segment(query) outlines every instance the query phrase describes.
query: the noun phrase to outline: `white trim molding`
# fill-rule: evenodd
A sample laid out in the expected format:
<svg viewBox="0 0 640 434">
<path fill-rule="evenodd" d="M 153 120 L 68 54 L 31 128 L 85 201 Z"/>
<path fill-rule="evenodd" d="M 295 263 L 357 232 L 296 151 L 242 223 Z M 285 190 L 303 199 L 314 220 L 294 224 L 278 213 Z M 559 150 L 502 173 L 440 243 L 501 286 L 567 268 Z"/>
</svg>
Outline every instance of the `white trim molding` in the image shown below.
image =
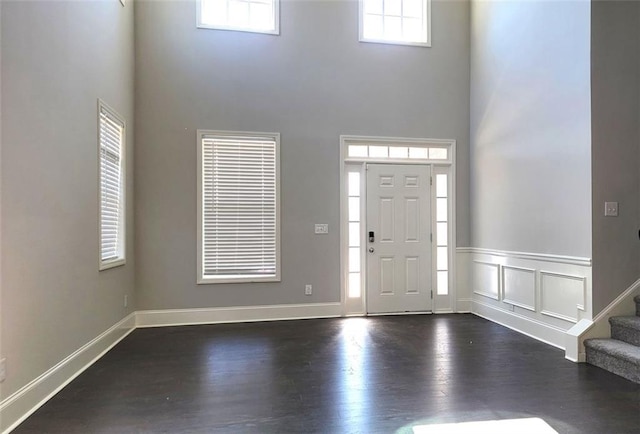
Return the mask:
<svg viewBox="0 0 640 434">
<path fill-rule="evenodd" d="M 631 316 L 635 315 L 635 304 L 633 300 L 636 295 L 640 295 L 640 278 L 634 282 L 634 283 L 615 299 L 592 320 L 581 320 L 573 327 L 568 332 L 567 343 L 566 358 L 573 361 L 581 362 L 585 362 L 585 355 L 584 340 L 592 338 L 611 338 L 611 332 L 608 318 L 615 316 Z"/>
<path fill-rule="evenodd" d="M 531 268 L 503 265 L 501 279 L 503 287 L 503 302 L 526 309 L 535 313 L 537 304 L 536 293 L 536 270 Z M 526 282 L 526 276 L 532 278 L 532 282 Z M 521 275 L 520 279 L 514 276 L 518 274 Z"/>
<path fill-rule="evenodd" d="M 472 286 L 473 293 L 478 295 L 500 301 L 500 265 L 485 261 L 473 260 L 473 272 L 472 274 L 473 282 L 477 284 Z"/>
<path fill-rule="evenodd" d="M 473 302 L 473 313 L 478 316 L 501 325 L 545 343 L 564 350 L 565 330 L 528 317 L 511 312 L 496 308 L 489 304 L 484 303 L 475 299 Z"/>
<path fill-rule="evenodd" d="M 464 285 L 459 285 L 457 281 L 460 275 L 457 266 L 459 262 L 456 257 L 456 166 L 456 140 L 441 139 L 363 136 L 357 135 L 340 135 L 340 265 L 342 314 L 347 315 L 367 315 L 367 288 L 366 263 L 368 256 L 366 250 L 365 229 L 367 225 L 366 216 L 366 164 L 396 164 L 427 165 L 431 167 L 432 180 L 439 174 L 447 174 L 448 222 L 448 287 L 448 294 L 438 295 L 436 289 L 437 277 L 436 260 L 431 263 L 433 298 L 431 312 L 436 313 L 469 312 L 470 308 L 470 294 L 456 292 Z M 350 198 L 359 198 L 360 212 L 360 260 L 363 265 L 359 272 L 349 272 L 348 262 L 349 242 L 349 226 L 348 205 Z M 360 186 L 358 194 L 350 194 L 347 183 L 351 173 L 357 173 L 360 179 Z M 354 280 L 358 285 L 358 291 L 349 292 L 350 277 L 355 274 L 361 275 L 359 280 Z M 435 211 L 436 197 L 436 189 L 432 187 L 431 198 L 431 207 Z M 370 156 L 373 148 L 387 148 L 377 156 Z M 436 221 L 432 219 L 431 233 L 436 234 Z M 436 243 L 431 243 L 432 257 L 435 258 Z M 394 154 L 393 148 L 403 151 Z M 462 277 L 466 275 L 466 270 L 462 270 Z M 412 155 L 412 150 L 419 151 Z"/>
<path fill-rule="evenodd" d="M 583 266 L 587 267 L 591 267 L 592 261 L 590 258 L 571 256 L 547 254 L 520 252 L 468 247 L 458 247 L 456 251 L 463 253 L 484 254 L 515 259 L 520 259 L 544 262 L 548 262 Z"/>
<path fill-rule="evenodd" d="M 471 311 L 475 314 L 572 353 L 574 353 L 568 331 L 578 324 L 584 325 L 586 321 L 590 321 L 592 313 L 591 300 L 591 284 L 592 262 L 590 258 L 523 252 L 516 252 L 466 247 L 456 249 L 456 254 L 458 269 L 458 303 L 464 305 L 465 298 L 471 297 Z M 567 354 L 567 358 L 572 360 L 576 358 Z"/>
<path fill-rule="evenodd" d="M 343 314 L 340 302 L 333 303 L 322 303 L 279 305 L 212 308 L 176 309 L 138 311 L 136 315 L 136 328 L 186 325 L 268 321 L 339 317 Z"/>
<path fill-rule="evenodd" d="M 261 28 L 249 25 L 243 26 L 235 25 L 231 24 L 227 21 L 226 23 L 208 23 L 202 16 L 202 11 L 207 7 L 202 5 L 202 2 L 207 0 L 196 0 L 196 27 L 200 29 L 205 29 L 229 31 L 234 31 L 274 35 L 278 36 L 280 33 L 280 0 L 270 0 L 269 4 L 271 7 L 271 17 L 273 20 L 273 26 L 269 28 Z"/>
<path fill-rule="evenodd" d="M 579 322 L 579 311 L 584 312 L 584 307 L 586 300 L 586 277 L 582 276 L 575 276 L 563 273 L 555 273 L 544 271 L 540 271 L 540 310 L 543 315 L 554 317 L 563 320 L 574 323 Z M 547 304 L 547 300 L 552 300 L 557 301 L 559 292 L 571 293 L 572 298 L 578 302 L 574 306 L 562 300 L 554 305 Z M 548 284 L 544 283 L 551 279 L 556 280 L 556 285 Z M 564 281 L 564 287 L 562 287 L 562 281 Z M 547 287 L 551 288 L 547 293 Z M 569 288 L 573 284 L 574 288 Z M 557 306 L 561 304 L 564 306 Z"/>
<path fill-rule="evenodd" d="M 98 261 L 99 272 L 126 264 L 127 236 L 127 164 L 127 124 L 123 116 L 101 99 L 97 99 L 97 139 L 98 189 L 97 193 L 98 203 L 98 238 L 99 242 Z M 117 169 L 112 166 L 104 165 L 112 161 L 106 155 L 103 159 L 103 151 L 110 155 L 114 143 L 109 143 L 119 135 L 116 127 L 120 129 L 119 141 L 117 145 Z M 108 245 L 115 241 L 116 248 L 113 256 L 103 259 L 103 243 Z M 106 219 L 107 234 L 112 236 L 114 222 L 108 216 L 117 214 L 116 233 L 115 240 L 109 238 L 109 235 L 105 241 L 103 231 Z M 117 195 L 112 184 L 114 169 L 120 172 L 117 181 Z M 107 195 L 109 200 L 103 200 L 103 194 Z"/>
<path fill-rule="evenodd" d="M 65 358 L 57 364 L 0 402 L 0 432 L 7 433 L 12 430 L 64 387 L 99 359 L 107 352 L 135 329 L 135 313 L 132 313 L 104 332 Z"/>
<path fill-rule="evenodd" d="M 340 302 L 328 303 L 253 306 L 239 307 L 187 309 L 155 310 L 139 311 L 132 313 L 40 375 L 0 402 L 0 433 L 7 434 L 33 413 L 80 374 L 97 361 L 112 348 L 137 328 L 185 325 L 288 320 L 338 317 L 342 316 L 342 307 Z"/>
<path fill-rule="evenodd" d="M 197 129 L 197 272 L 196 281 L 198 285 L 251 282 L 281 282 L 281 226 L 280 133 L 270 132 L 249 132 Z M 243 221 L 246 237 L 232 245 L 220 241 L 215 233 L 235 230 L 236 220 L 229 220 L 229 215 L 220 216 L 217 212 L 218 207 L 234 208 L 234 218 Z M 230 185 L 230 179 L 235 180 L 239 170 L 243 175 L 247 171 L 259 171 L 264 176 L 252 180 L 238 188 L 235 181 Z M 264 211 L 261 217 L 253 214 L 252 209 L 260 205 Z M 245 164 L 239 168 L 235 162 L 238 157 Z M 219 198 L 216 206 L 211 202 L 217 194 Z M 237 207 L 238 201 L 247 206 Z M 256 197 L 263 197 L 259 202 Z"/>
<path fill-rule="evenodd" d="M 368 9 L 365 4 L 368 0 L 359 0 L 359 42 L 376 43 L 398 45 L 416 46 L 421 47 L 431 47 L 431 0 L 421 0 L 422 6 L 422 13 L 420 17 L 420 22 L 421 26 L 420 33 L 420 39 L 413 36 L 410 40 L 402 35 L 396 39 L 380 34 L 376 36 L 367 36 L 365 30 L 366 21 L 365 18 Z M 373 16 L 386 21 L 384 12 L 376 12 Z"/>
</svg>

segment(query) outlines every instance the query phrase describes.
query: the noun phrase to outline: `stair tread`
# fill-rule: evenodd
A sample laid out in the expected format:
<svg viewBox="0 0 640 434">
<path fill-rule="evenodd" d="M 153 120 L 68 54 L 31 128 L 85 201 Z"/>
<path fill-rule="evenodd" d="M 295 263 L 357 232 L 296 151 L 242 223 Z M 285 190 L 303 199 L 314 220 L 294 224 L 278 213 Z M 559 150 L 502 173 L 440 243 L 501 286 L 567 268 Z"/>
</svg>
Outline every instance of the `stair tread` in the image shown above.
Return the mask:
<svg viewBox="0 0 640 434">
<path fill-rule="evenodd" d="M 595 339 L 588 339 L 584 341 L 585 347 L 598 351 L 604 352 L 610 355 L 627 361 L 639 366 L 640 368 L 640 347 L 614 339 L 600 338 Z"/>
<path fill-rule="evenodd" d="M 615 317 L 610 317 L 609 321 L 611 325 L 621 326 L 634 329 L 640 331 L 640 316 L 617 316 Z"/>
</svg>

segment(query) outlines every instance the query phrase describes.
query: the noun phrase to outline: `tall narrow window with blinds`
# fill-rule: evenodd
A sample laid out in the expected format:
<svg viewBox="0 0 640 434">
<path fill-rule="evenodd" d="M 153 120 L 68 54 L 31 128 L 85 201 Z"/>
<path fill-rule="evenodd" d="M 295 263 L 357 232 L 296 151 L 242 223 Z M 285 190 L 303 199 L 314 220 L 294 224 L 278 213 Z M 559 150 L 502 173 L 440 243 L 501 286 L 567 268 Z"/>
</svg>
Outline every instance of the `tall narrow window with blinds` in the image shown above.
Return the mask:
<svg viewBox="0 0 640 434">
<path fill-rule="evenodd" d="M 98 100 L 98 120 L 99 166 L 99 198 L 100 202 L 99 217 L 100 257 L 99 266 L 100 270 L 114 267 L 125 263 L 125 153 L 125 124 L 123 119 L 112 109 L 107 106 L 103 101 Z"/>
<path fill-rule="evenodd" d="M 251 282 L 280 281 L 279 243 L 279 133 L 245 133 L 199 130 L 198 136 L 199 175 L 198 245 L 198 283 Z"/>
</svg>

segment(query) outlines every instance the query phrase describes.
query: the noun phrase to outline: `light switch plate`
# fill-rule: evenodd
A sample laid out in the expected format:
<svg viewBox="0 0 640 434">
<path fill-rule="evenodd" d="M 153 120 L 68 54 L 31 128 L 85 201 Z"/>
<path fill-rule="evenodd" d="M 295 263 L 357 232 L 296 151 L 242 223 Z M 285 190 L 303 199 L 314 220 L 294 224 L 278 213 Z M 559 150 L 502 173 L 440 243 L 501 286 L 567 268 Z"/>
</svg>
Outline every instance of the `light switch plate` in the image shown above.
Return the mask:
<svg viewBox="0 0 640 434">
<path fill-rule="evenodd" d="M 0 382 L 3 382 L 6 378 L 6 358 L 2 358 L 1 360 L 0 358 Z"/>
<path fill-rule="evenodd" d="M 614 216 L 618 216 L 618 202 L 605 202 L 605 216 L 609 216 L 613 217 Z"/>
<path fill-rule="evenodd" d="M 315 224 L 315 234 L 328 234 L 329 232 L 328 224 Z"/>
</svg>

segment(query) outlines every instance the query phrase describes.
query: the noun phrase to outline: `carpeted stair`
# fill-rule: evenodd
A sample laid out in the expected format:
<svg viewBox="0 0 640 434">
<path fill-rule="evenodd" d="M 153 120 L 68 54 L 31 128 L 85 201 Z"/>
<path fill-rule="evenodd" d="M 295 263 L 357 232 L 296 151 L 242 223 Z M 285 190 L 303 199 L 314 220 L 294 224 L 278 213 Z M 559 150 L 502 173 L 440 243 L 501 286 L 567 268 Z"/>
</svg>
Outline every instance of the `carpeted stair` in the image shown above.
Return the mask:
<svg viewBox="0 0 640 434">
<path fill-rule="evenodd" d="M 597 366 L 637 383 L 640 383 L 640 295 L 634 298 L 636 306 L 636 316 L 612 317 L 609 320 L 611 327 L 611 339 L 591 339 L 585 340 L 586 358 L 587 363 Z"/>
</svg>

